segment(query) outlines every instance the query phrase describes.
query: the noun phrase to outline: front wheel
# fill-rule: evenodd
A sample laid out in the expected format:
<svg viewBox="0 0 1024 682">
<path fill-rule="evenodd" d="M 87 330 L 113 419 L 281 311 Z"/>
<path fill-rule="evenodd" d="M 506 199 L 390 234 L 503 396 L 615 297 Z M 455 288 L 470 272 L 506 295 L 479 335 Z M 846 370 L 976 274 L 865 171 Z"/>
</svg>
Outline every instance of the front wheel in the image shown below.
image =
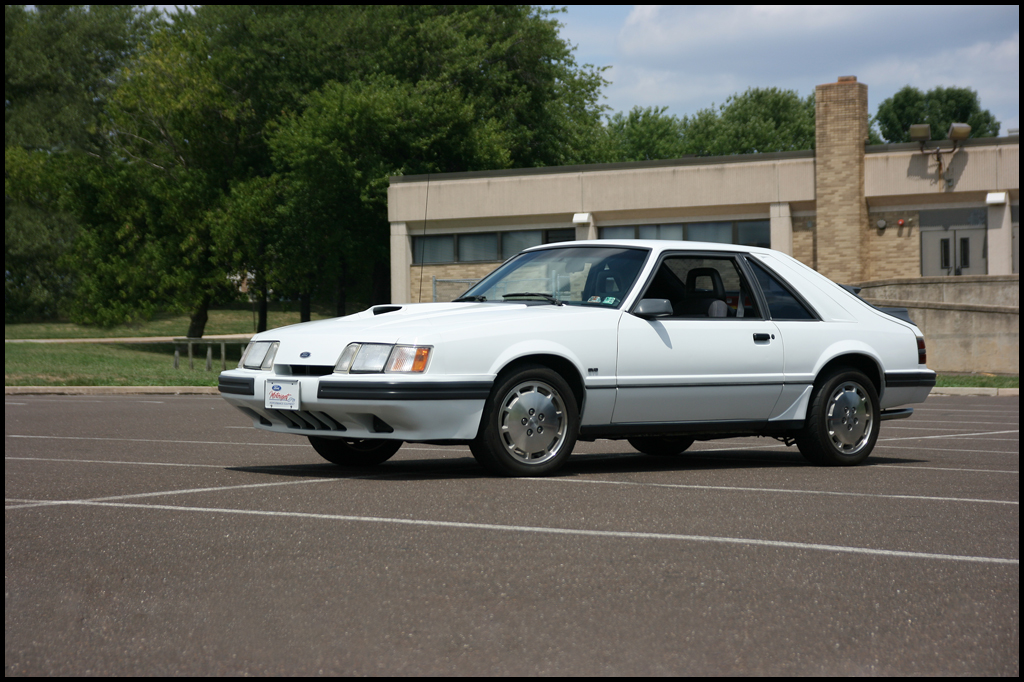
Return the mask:
<svg viewBox="0 0 1024 682">
<path fill-rule="evenodd" d="M 480 432 L 477 438 L 470 446 L 474 456 L 485 468 L 495 473 L 510 476 L 537 476 L 551 473 L 561 467 L 574 448 L 579 428 L 578 410 L 575 397 L 567 383 L 554 370 L 538 365 L 527 365 L 498 381 L 485 407 Z"/>
<path fill-rule="evenodd" d="M 403 443 L 399 440 L 372 439 L 350 440 L 313 436 L 308 436 L 308 440 L 317 453 L 331 463 L 342 466 L 357 467 L 366 467 L 378 465 L 389 459 L 399 450 Z"/>
<path fill-rule="evenodd" d="M 862 463 L 870 454 L 878 438 L 880 421 L 880 409 L 876 390 L 866 376 L 856 370 L 840 370 L 826 377 L 812 398 L 804 428 L 796 439 L 801 454 L 814 464 L 826 466 L 852 466 Z"/>
</svg>

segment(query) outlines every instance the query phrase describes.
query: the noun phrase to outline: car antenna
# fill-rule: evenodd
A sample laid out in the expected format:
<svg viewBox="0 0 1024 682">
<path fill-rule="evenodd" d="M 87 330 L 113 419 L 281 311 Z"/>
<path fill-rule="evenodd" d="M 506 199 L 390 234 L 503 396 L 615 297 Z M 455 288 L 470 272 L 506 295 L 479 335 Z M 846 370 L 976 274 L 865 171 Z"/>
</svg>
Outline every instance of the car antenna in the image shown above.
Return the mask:
<svg viewBox="0 0 1024 682">
<path fill-rule="evenodd" d="M 430 174 L 429 169 L 426 174 L 426 186 L 424 206 L 423 235 L 424 239 L 426 235 L 428 203 L 429 201 Z M 422 291 L 424 266 L 423 255 L 426 245 L 424 240 L 422 247 L 420 257 L 421 261 L 420 265 L 419 284 L 417 303 L 422 303 Z M 415 256 L 415 247 L 414 249 L 414 258 Z"/>
</svg>

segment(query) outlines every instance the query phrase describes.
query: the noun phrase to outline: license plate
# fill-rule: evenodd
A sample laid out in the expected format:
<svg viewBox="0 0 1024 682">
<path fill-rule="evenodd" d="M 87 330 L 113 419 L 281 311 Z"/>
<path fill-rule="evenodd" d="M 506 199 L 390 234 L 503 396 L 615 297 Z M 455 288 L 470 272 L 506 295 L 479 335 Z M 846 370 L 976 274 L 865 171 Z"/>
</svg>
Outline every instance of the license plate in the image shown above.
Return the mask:
<svg viewBox="0 0 1024 682">
<path fill-rule="evenodd" d="M 300 410 L 300 388 L 298 380 L 267 379 L 265 386 L 265 407 L 269 409 Z"/>
</svg>

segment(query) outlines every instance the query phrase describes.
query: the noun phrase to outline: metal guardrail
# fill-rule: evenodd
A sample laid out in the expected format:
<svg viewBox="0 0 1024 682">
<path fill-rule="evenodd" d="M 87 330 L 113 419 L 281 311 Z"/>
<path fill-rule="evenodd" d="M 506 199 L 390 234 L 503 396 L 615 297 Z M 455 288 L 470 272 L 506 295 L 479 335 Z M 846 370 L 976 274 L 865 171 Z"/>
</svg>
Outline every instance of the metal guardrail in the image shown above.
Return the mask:
<svg viewBox="0 0 1024 682">
<path fill-rule="evenodd" d="M 186 345 L 187 349 L 189 369 L 194 371 L 194 357 L 193 346 L 198 345 L 206 345 L 206 371 L 212 371 L 213 363 L 213 349 L 214 345 L 219 344 L 220 348 L 220 358 L 222 367 L 222 371 L 227 369 L 226 360 L 226 348 L 228 341 L 217 339 L 211 339 L 191 338 L 186 337 L 182 338 L 175 338 L 171 341 L 175 344 L 173 365 L 174 369 L 180 369 L 180 345 Z M 240 345 L 243 352 L 248 341 L 247 340 Z"/>
</svg>

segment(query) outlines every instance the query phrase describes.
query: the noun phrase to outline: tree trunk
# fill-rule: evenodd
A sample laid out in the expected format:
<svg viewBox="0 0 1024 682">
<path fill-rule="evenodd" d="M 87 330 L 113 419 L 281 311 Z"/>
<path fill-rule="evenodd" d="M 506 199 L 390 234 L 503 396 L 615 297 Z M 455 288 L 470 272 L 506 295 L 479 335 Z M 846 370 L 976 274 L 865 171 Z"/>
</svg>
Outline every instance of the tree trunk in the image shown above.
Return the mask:
<svg viewBox="0 0 1024 682">
<path fill-rule="evenodd" d="M 268 292 L 266 284 L 262 283 L 260 286 L 259 293 L 260 298 L 259 302 L 258 311 L 257 332 L 262 332 L 267 330 L 268 326 Z"/>
<path fill-rule="evenodd" d="M 203 336 L 208 319 L 208 311 L 210 300 L 210 296 L 204 296 L 191 316 L 188 330 L 187 337 L 192 338 L 200 338 Z"/>
</svg>

